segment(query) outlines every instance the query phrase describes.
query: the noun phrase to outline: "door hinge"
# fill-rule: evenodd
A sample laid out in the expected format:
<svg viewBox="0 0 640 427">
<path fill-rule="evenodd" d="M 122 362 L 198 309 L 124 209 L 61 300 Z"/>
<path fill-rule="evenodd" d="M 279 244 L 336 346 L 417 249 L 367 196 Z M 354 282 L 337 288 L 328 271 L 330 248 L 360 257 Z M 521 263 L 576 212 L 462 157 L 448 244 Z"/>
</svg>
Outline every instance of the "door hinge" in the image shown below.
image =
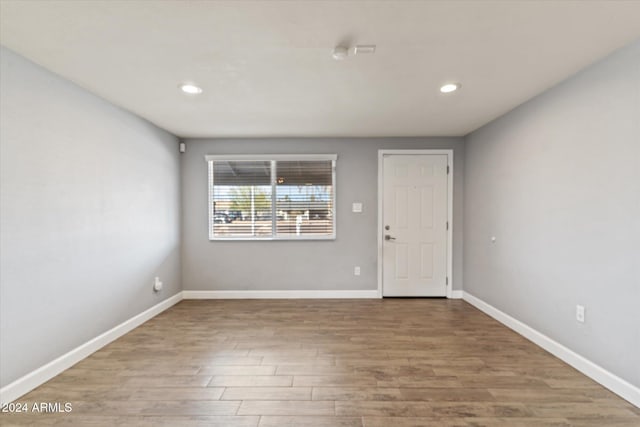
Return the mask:
<svg viewBox="0 0 640 427">
<path fill-rule="evenodd" d="M 445 282 L 446 286 L 448 286 L 448 278 L 447 276 Z"/>
<path fill-rule="evenodd" d="M 450 172 L 450 168 L 448 164 L 446 170 L 447 176 Z"/>
<path fill-rule="evenodd" d="M 446 230 L 449 230 L 449 223 L 447 220 L 446 225 Z"/>
</svg>

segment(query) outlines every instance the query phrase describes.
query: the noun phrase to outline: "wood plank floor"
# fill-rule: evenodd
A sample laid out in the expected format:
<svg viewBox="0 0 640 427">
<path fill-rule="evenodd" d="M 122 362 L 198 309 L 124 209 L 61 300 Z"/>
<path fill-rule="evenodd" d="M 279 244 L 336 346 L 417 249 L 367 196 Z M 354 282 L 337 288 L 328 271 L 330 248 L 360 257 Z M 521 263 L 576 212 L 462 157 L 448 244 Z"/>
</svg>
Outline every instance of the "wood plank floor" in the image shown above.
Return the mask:
<svg viewBox="0 0 640 427">
<path fill-rule="evenodd" d="M 461 300 L 389 299 L 381 300 L 233 300 L 183 301 L 20 399 L 30 405 L 40 402 L 72 403 L 71 413 L 0 414 L 1 425 L 154 426 L 396 426 L 640 426 L 640 410 L 602 387 Z"/>
</svg>

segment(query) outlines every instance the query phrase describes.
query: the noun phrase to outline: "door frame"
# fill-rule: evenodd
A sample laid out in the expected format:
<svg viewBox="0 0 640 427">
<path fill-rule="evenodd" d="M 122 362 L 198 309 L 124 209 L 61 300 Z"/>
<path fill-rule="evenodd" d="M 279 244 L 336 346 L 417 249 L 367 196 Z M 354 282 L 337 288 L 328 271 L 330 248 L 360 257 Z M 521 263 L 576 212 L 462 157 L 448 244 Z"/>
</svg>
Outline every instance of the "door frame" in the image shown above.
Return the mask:
<svg viewBox="0 0 640 427">
<path fill-rule="evenodd" d="M 453 162 L 453 149 L 380 149 L 378 152 L 378 226 L 377 236 L 378 254 L 377 258 L 378 270 L 378 297 L 383 298 L 383 241 L 383 194 L 384 190 L 383 161 L 384 155 L 446 155 L 449 172 L 447 176 L 447 219 L 449 226 L 447 233 L 447 275 L 446 298 L 452 298 L 452 287 L 453 283 L 452 270 L 453 244 L 453 177 L 454 173 Z"/>
</svg>

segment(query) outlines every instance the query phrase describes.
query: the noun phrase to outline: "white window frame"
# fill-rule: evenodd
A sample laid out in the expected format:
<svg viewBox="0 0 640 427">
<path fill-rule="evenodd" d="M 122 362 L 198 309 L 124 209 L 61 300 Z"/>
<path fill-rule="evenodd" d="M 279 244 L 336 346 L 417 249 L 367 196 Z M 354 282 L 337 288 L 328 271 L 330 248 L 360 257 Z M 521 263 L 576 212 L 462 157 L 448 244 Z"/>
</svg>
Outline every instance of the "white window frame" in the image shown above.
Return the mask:
<svg viewBox="0 0 640 427">
<path fill-rule="evenodd" d="M 208 193 L 208 222 L 209 230 L 208 232 L 210 241 L 278 241 L 287 240 L 298 241 L 321 240 L 336 240 L 336 219 L 337 215 L 336 200 L 336 193 L 337 189 L 336 180 L 336 168 L 337 154 L 286 154 L 264 155 L 238 154 L 232 154 L 230 155 L 205 155 L 208 171 L 207 179 Z M 214 236 L 213 218 L 213 193 L 215 182 L 213 182 L 212 169 L 214 161 L 271 161 L 271 177 L 270 177 L 272 192 L 271 199 L 272 210 L 271 214 L 272 224 L 272 236 L 267 237 L 247 236 Z M 275 165 L 279 161 L 332 161 L 332 234 L 324 236 L 310 236 L 308 235 L 294 236 L 289 235 L 283 236 L 277 236 L 277 226 L 276 203 L 277 171 Z"/>
</svg>

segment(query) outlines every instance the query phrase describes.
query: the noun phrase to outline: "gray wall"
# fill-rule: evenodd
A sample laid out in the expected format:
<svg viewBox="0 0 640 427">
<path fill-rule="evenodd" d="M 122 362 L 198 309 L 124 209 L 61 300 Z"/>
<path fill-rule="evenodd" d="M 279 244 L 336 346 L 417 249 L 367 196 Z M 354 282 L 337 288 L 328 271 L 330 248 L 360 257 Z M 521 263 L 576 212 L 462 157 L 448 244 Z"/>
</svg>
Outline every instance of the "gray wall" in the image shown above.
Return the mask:
<svg viewBox="0 0 640 427">
<path fill-rule="evenodd" d="M 180 274 L 179 162 L 175 137 L 56 76 L 2 47 L 0 51 L 0 190 L 0 237 L 0 384 L 4 386 L 179 291 L 181 287 Z M 157 274 L 164 280 L 165 288 L 161 295 L 152 293 L 152 280 Z"/>
<path fill-rule="evenodd" d="M 464 227 L 464 290 L 518 319 L 635 385 L 640 386 L 640 167 L 640 43 L 636 43 L 584 71 L 468 136 L 466 140 Z M 583 325 L 575 320 L 576 303 L 586 306 L 586 321 Z M 490 236 L 498 237 L 495 245 L 490 242 Z"/>
<path fill-rule="evenodd" d="M 185 290 L 369 290 L 377 288 L 377 153 L 379 149 L 397 149 L 454 148 L 454 232 L 453 289 L 462 289 L 462 214 L 463 182 L 463 138 L 390 138 L 385 139 L 324 139 L 186 140 L 187 152 L 182 156 L 183 213 L 183 284 Z M 203 156 L 207 154 L 246 154 L 288 153 L 338 153 L 336 175 L 337 239 L 333 241 L 241 241 L 209 241 L 207 229 L 207 166 Z M 364 208 L 361 214 L 351 213 L 351 204 L 355 201 L 363 202 Z M 353 276 L 354 265 L 361 266 L 361 276 Z"/>
</svg>

